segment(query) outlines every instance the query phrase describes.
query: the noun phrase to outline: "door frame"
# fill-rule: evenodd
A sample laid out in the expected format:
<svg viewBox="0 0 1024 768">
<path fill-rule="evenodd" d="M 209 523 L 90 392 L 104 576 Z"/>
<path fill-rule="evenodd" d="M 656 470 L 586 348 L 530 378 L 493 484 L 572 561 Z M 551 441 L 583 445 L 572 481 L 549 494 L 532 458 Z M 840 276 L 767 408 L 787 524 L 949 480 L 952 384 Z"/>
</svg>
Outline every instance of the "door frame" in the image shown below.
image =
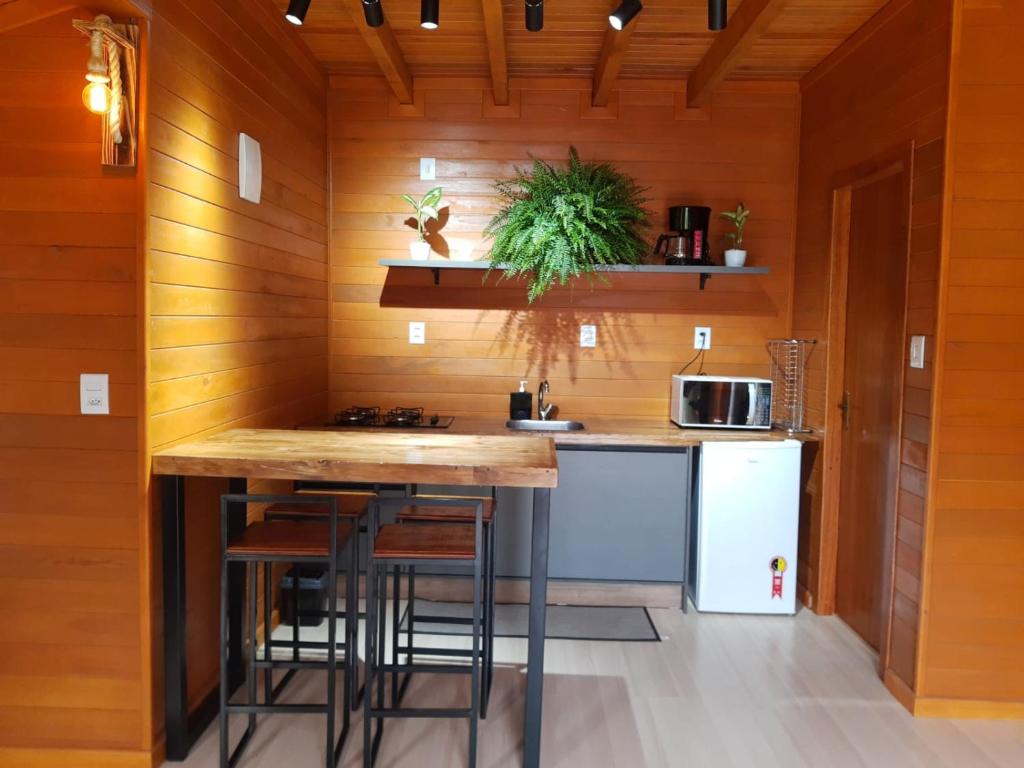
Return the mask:
<svg viewBox="0 0 1024 768">
<path fill-rule="evenodd" d="M 914 159 L 915 144 L 912 140 L 834 175 L 831 180 L 832 206 L 829 270 L 825 399 L 820 548 L 819 611 L 834 614 L 836 603 L 842 453 L 842 420 L 839 403 L 844 389 L 847 309 L 852 197 L 855 190 L 900 172 L 905 172 L 904 199 L 906 207 L 907 247 L 904 281 L 903 337 L 905 348 L 907 327 Z M 886 669 L 890 650 L 894 583 L 897 512 L 899 482 L 893 490 L 892 519 L 886 521 L 882 555 L 882 621 L 879 652 L 879 673 Z M 905 364 L 901 364 L 899 371 L 899 410 L 897 431 L 902 437 L 905 388 Z M 897 462 L 902 459 L 902 438 L 897 449 Z"/>
</svg>

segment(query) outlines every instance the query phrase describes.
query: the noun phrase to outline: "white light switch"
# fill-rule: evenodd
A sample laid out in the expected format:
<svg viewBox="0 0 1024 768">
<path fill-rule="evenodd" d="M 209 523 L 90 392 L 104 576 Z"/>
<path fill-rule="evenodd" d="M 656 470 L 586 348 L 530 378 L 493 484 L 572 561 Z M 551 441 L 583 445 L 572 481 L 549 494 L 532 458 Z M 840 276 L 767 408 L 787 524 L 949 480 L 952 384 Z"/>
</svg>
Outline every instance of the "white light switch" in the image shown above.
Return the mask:
<svg viewBox="0 0 1024 768">
<path fill-rule="evenodd" d="M 911 337 L 910 352 L 910 367 L 920 369 L 925 368 L 925 336 L 921 335 L 916 335 Z"/>
<path fill-rule="evenodd" d="M 431 157 L 420 158 L 420 180 L 434 180 L 436 177 L 436 159 Z"/>
<path fill-rule="evenodd" d="M 711 348 L 711 327 L 695 327 L 694 332 L 694 343 L 693 348 L 698 350 Z"/>
<path fill-rule="evenodd" d="M 80 377 L 80 410 L 82 414 L 109 414 L 109 374 L 90 374 L 82 373 Z"/>
<path fill-rule="evenodd" d="M 425 322 L 409 322 L 409 344 L 425 344 Z"/>
<path fill-rule="evenodd" d="M 581 325 L 580 330 L 580 347 L 585 348 L 595 348 L 597 345 L 597 333 L 595 325 Z"/>
<path fill-rule="evenodd" d="M 239 193 L 241 198 L 254 203 L 259 203 L 261 199 L 262 171 L 261 150 L 259 142 L 244 133 L 239 133 Z"/>
</svg>

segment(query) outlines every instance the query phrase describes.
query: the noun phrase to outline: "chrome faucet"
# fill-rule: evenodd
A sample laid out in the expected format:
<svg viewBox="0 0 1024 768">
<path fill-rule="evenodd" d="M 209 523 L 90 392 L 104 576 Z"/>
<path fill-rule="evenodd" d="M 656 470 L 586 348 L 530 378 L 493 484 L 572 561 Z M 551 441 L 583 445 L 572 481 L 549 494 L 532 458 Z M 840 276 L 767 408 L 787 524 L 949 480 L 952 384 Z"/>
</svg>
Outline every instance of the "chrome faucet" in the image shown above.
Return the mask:
<svg viewBox="0 0 1024 768">
<path fill-rule="evenodd" d="M 546 379 L 541 382 L 538 393 L 538 418 L 543 421 L 547 420 L 549 416 L 558 406 L 552 403 L 545 405 L 544 400 L 545 394 L 550 391 L 550 387 L 549 383 Z"/>
</svg>

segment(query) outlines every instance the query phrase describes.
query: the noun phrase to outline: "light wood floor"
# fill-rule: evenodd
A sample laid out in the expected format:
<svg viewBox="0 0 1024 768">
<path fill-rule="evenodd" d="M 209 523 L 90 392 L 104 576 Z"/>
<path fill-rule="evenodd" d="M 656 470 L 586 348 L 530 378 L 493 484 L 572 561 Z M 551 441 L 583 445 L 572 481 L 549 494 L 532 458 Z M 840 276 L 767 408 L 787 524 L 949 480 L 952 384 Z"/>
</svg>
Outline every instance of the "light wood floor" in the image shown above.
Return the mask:
<svg viewBox="0 0 1024 768">
<path fill-rule="evenodd" d="M 872 653 L 841 621 L 804 612 L 793 618 L 701 615 L 659 608 L 651 611 L 663 643 L 547 642 L 542 764 L 570 768 L 664 766 L 844 768 L 848 766 L 956 768 L 1024 767 L 1024 722 L 914 720 L 885 690 L 875 673 Z M 522 721 L 524 640 L 499 639 L 495 657 L 499 660 L 489 718 L 481 723 L 478 766 L 517 766 Z M 465 765 L 467 726 L 465 721 L 389 720 L 377 765 L 427 768 Z M 240 766 L 304 768 L 323 765 L 323 720 L 319 716 L 275 716 L 264 717 Z M 462 677 L 420 675 L 412 681 L 405 704 L 412 706 L 457 706 L 466 703 L 468 681 Z M 217 767 L 217 732 L 213 726 L 196 746 L 185 768 Z M 323 697 L 322 677 L 303 672 L 289 690 L 289 701 L 313 701 Z M 357 716 L 341 764 L 351 768 L 361 765 L 361 721 Z M 233 739 L 240 735 L 244 726 L 240 717 L 233 726 Z"/>
</svg>

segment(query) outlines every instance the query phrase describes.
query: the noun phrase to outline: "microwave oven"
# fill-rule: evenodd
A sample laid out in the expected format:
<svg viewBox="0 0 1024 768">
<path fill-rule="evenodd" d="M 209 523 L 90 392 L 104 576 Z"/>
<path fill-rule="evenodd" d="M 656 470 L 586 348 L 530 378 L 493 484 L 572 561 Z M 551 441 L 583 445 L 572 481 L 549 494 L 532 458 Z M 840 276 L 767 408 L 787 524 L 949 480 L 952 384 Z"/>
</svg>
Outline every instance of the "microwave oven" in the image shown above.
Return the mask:
<svg viewBox="0 0 1024 768">
<path fill-rule="evenodd" d="M 672 379 L 670 419 L 681 427 L 737 429 L 771 429 L 772 384 L 771 380 L 754 378 L 696 375 L 674 375 Z"/>
</svg>

